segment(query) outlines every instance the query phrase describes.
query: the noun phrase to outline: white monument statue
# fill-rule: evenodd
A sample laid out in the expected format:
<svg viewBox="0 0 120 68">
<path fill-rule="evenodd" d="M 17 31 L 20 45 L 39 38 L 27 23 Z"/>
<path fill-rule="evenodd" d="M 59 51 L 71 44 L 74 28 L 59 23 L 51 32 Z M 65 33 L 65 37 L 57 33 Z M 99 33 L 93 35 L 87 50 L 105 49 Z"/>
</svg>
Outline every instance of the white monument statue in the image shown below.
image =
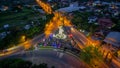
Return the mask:
<svg viewBox="0 0 120 68">
<path fill-rule="evenodd" d="M 61 27 L 60 25 L 58 34 L 52 36 L 59 39 L 65 39 L 67 36 L 63 33 L 64 31 L 62 25 Z"/>
</svg>

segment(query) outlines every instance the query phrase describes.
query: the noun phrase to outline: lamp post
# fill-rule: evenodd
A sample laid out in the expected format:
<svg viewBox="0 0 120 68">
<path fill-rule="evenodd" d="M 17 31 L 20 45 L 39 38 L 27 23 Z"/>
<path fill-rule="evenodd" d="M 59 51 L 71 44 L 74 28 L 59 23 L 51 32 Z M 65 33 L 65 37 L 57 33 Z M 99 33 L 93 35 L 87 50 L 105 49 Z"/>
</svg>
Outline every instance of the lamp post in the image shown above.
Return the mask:
<svg viewBox="0 0 120 68">
<path fill-rule="evenodd" d="M 22 36 L 21 37 L 20 42 L 25 42 L 26 40 L 26 36 L 24 35 Z"/>
</svg>

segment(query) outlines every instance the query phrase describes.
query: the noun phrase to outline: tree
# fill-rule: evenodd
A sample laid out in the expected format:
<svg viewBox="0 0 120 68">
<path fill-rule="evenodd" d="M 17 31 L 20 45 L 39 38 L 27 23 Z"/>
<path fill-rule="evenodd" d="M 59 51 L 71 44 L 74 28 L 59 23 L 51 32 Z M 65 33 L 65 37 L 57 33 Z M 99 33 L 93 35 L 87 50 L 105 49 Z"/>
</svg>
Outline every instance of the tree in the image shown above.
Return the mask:
<svg viewBox="0 0 120 68">
<path fill-rule="evenodd" d="M 104 64 L 102 54 L 99 50 L 99 48 L 95 47 L 94 48 L 91 44 L 91 46 L 86 47 L 82 49 L 80 56 L 81 61 L 82 60 L 94 68 L 96 68 L 96 66 L 99 66 L 98 68 L 102 68 L 100 66 L 102 66 Z"/>
<path fill-rule="evenodd" d="M 93 22 L 91 25 L 90 23 L 89 30 L 90 31 L 89 35 L 90 37 L 93 33 L 94 35 L 94 31 L 95 32 L 97 27 L 99 26 L 97 24 L 96 26 Z"/>
<path fill-rule="evenodd" d="M 33 64 L 29 61 L 26 61 L 22 59 L 16 58 L 7 58 L 9 59 L 4 59 L 0 61 L 0 68 L 48 68 L 47 64 L 45 63 L 44 63 L 37 65 L 36 64 L 32 65 Z M 54 66 L 51 68 L 56 68 Z"/>
<path fill-rule="evenodd" d="M 5 59 L 1 61 L 0 62 L 0 68 L 28 68 L 33 64 L 31 62 L 22 60 L 23 59 Z"/>
<path fill-rule="evenodd" d="M 120 20 L 114 25 L 116 26 L 112 27 L 112 30 L 117 31 L 119 31 L 120 33 Z"/>
</svg>

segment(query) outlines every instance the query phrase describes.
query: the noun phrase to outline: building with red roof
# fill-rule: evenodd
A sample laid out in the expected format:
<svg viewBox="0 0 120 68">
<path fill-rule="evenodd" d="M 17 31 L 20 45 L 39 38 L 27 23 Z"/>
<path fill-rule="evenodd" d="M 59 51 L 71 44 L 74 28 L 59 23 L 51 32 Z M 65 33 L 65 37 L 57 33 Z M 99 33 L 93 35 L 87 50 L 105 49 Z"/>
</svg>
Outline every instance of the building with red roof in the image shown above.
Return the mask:
<svg viewBox="0 0 120 68">
<path fill-rule="evenodd" d="M 103 29 L 106 28 L 111 28 L 114 24 L 111 20 L 111 19 L 104 18 L 100 18 L 99 20 L 98 18 L 98 24 L 101 26 L 99 27 Z"/>
</svg>

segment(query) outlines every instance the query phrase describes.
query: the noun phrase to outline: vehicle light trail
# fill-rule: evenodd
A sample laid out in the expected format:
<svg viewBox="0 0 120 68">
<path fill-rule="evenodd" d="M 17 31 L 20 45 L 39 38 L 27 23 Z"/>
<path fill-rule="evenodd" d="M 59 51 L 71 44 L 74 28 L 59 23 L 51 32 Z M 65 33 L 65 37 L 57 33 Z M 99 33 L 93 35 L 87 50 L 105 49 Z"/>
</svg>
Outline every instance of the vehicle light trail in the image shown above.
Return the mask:
<svg viewBox="0 0 120 68">
<path fill-rule="evenodd" d="M 41 6 L 46 13 L 51 14 L 52 14 L 52 9 L 50 5 L 41 1 L 42 0 L 36 0 L 36 2 L 37 2 L 39 6 Z"/>
</svg>

